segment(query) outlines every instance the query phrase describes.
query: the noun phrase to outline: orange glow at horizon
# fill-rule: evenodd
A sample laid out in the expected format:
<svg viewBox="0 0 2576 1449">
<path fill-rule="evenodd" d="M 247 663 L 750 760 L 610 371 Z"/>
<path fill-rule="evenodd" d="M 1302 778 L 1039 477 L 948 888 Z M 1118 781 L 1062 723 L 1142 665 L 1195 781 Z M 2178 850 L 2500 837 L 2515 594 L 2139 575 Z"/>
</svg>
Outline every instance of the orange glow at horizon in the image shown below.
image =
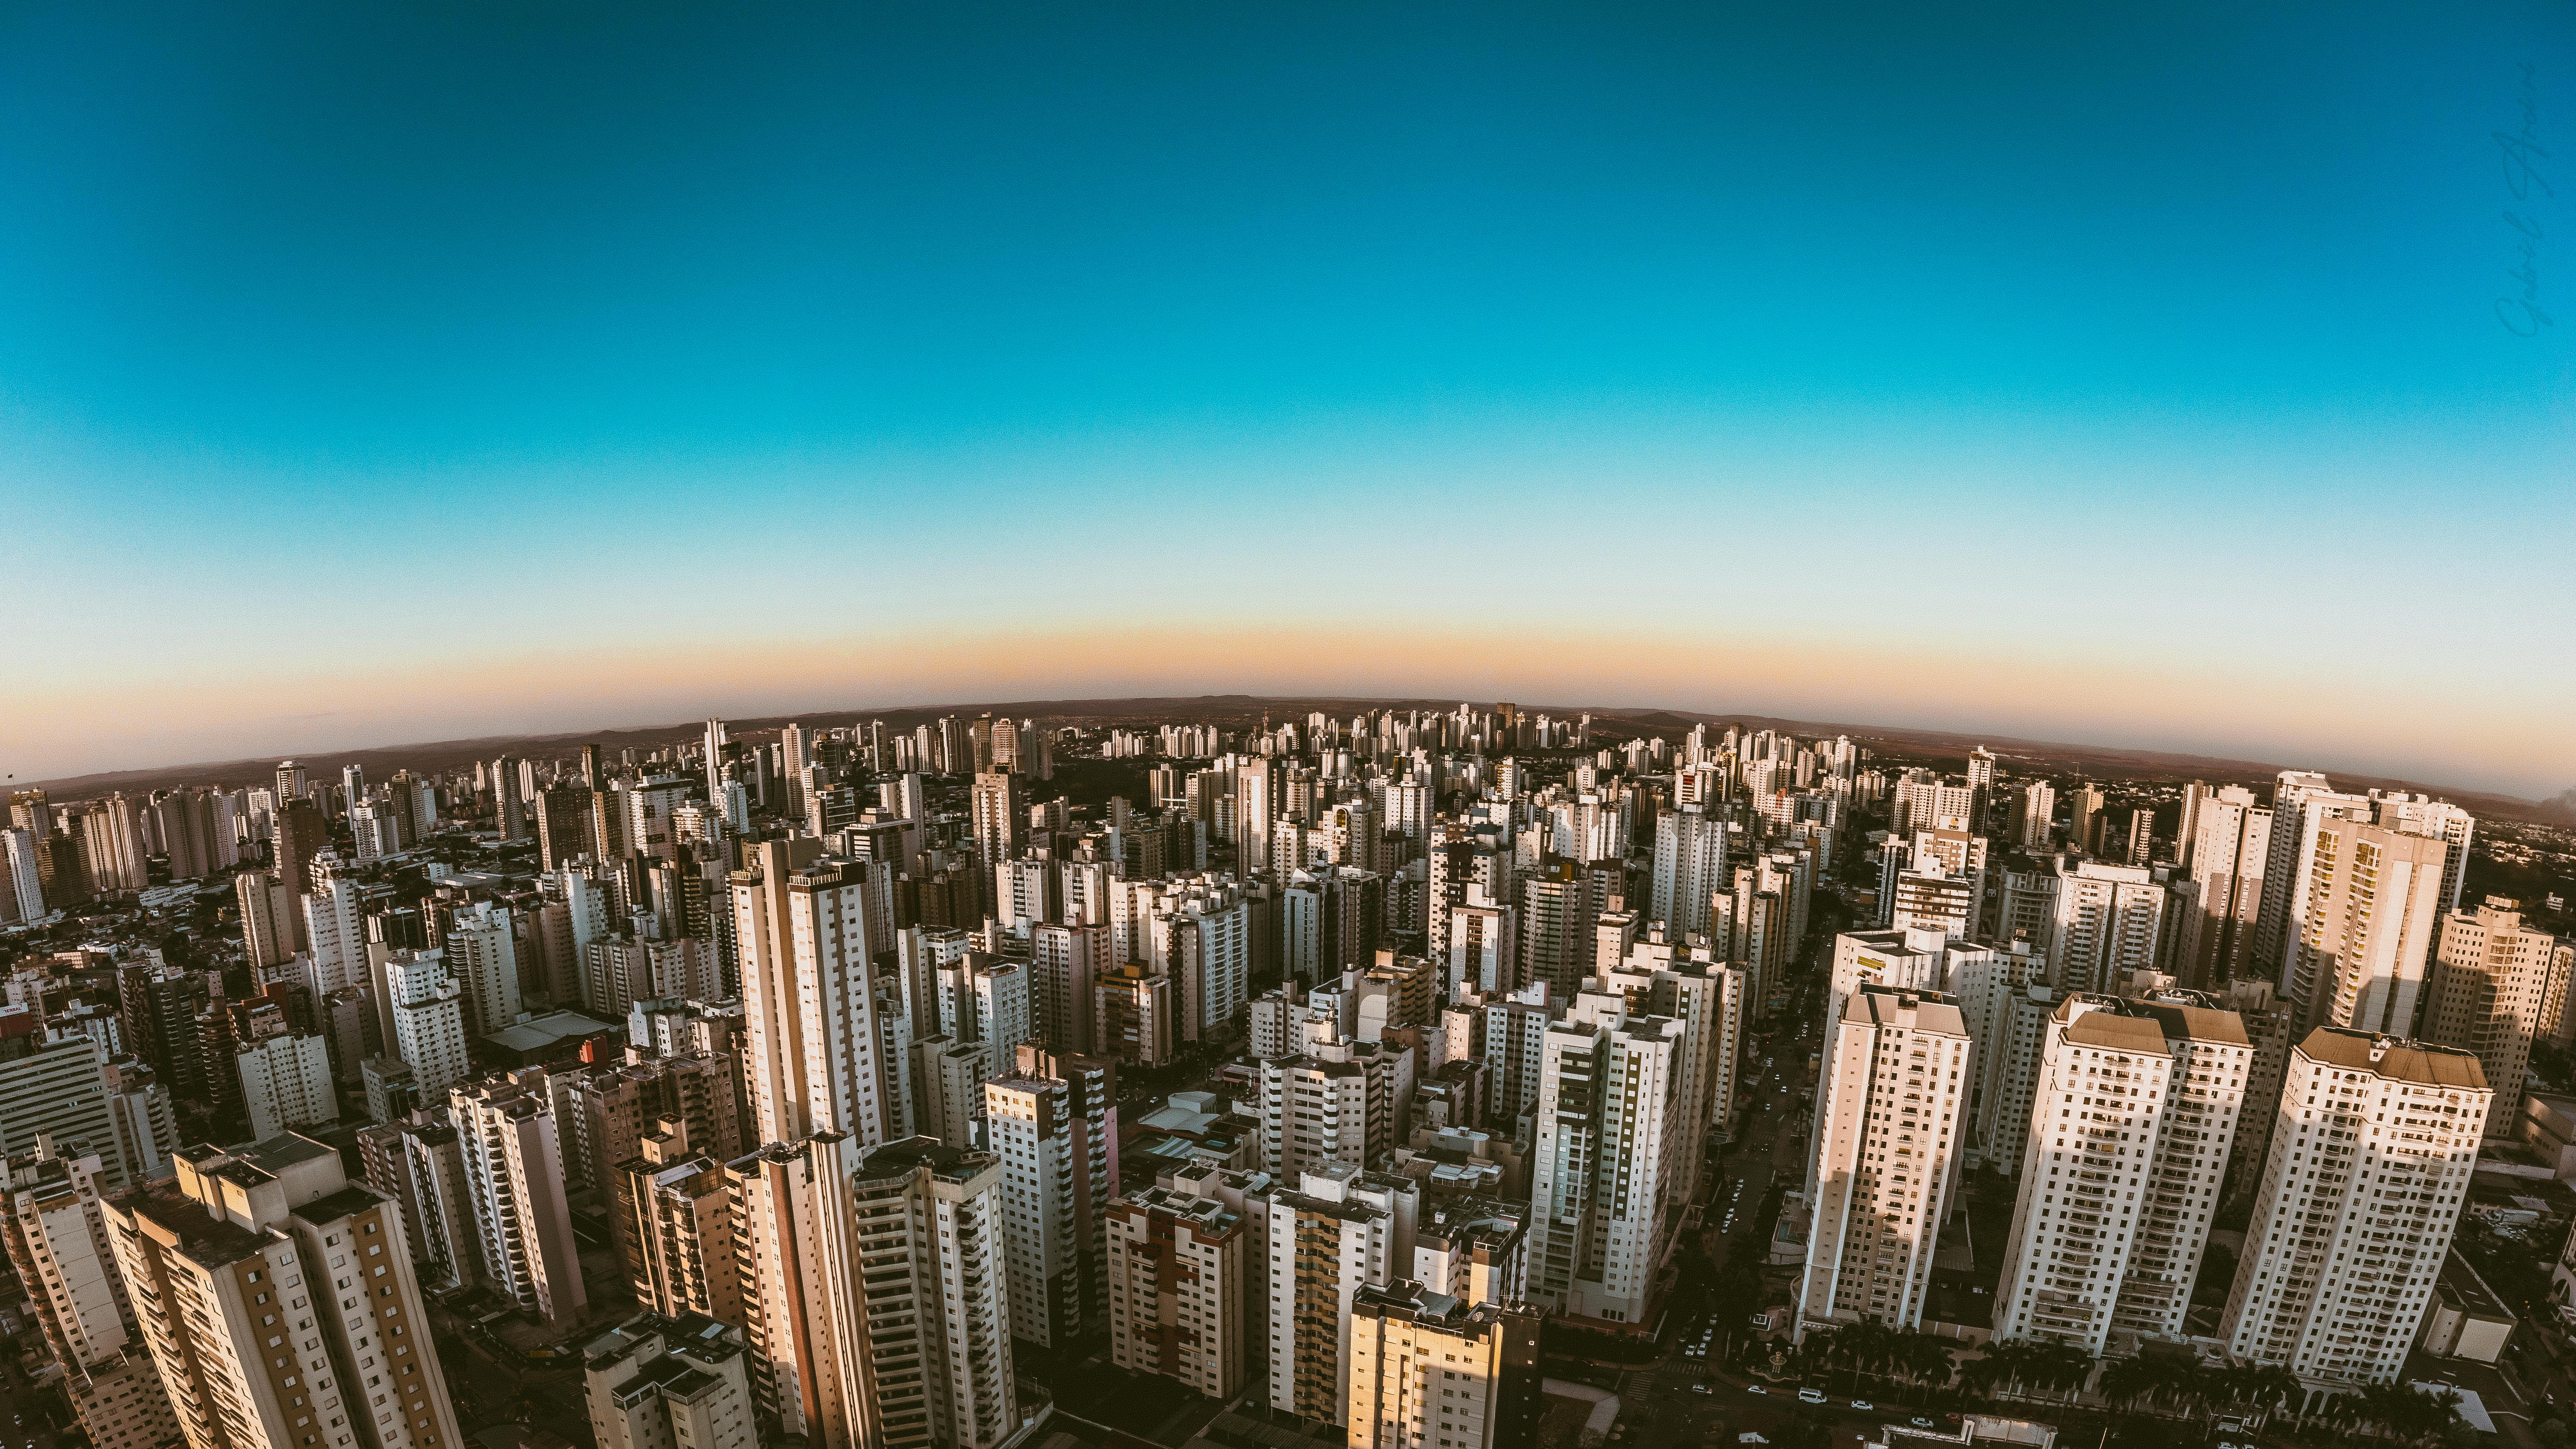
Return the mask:
<svg viewBox="0 0 2576 1449">
<path fill-rule="evenodd" d="M 609 730 L 713 716 L 829 715 L 990 701 L 1244 694 L 1317 697 L 1515 700 L 1544 707 L 1675 708 L 2299 762 L 2383 775 L 2423 775 L 2406 761 L 2450 759 L 2486 778 L 2521 779 L 2564 744 L 2538 700 L 2467 721 L 2406 709 L 2346 679 L 2236 678 L 2215 669 L 2036 655 L 2009 658 L 1930 649 L 1644 633 L 1607 637 L 1580 630 L 1404 631 L 1324 624 L 1294 626 L 919 632 L 895 642 L 856 634 L 750 645 L 717 640 L 656 648 L 555 650 L 417 661 L 365 671 L 243 679 L 239 661 L 214 661 L 196 678 L 59 689 L 16 702 L 0 735 L 20 779 L 479 737 Z"/>
</svg>

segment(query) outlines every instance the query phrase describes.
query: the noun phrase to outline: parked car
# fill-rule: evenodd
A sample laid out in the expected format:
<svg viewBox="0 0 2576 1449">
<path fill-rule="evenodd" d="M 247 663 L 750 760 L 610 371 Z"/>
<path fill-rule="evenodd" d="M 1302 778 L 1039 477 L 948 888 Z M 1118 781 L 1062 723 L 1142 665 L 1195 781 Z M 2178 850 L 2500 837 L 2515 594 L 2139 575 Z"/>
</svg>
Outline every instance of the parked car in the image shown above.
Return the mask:
<svg viewBox="0 0 2576 1449">
<path fill-rule="evenodd" d="M 1817 1404 L 1824 1404 L 1827 1400 L 1827 1396 L 1820 1390 L 1809 1388 L 1801 1388 L 1798 1393 L 1798 1398 L 1802 1403 Z"/>
<path fill-rule="evenodd" d="M 1866 1411 L 1874 1411 L 1874 1403 L 1859 1399 L 1854 1399 L 1849 1402 L 1852 1409 Z"/>
<path fill-rule="evenodd" d="M 1747 1386 L 1747 1392 L 1759 1395 L 1767 1392 L 1764 1386 L 1757 1384 L 1751 1384 Z"/>
<path fill-rule="evenodd" d="M 1693 1392 L 1704 1394 L 1713 1394 L 1714 1390 L 1708 1385 L 1704 1383 L 1692 1385 Z"/>
<path fill-rule="evenodd" d="M 1930 1430 L 1936 1427 L 1931 1419 L 1920 1416 L 1915 1416 L 1908 1421 L 1913 1427 Z"/>
</svg>

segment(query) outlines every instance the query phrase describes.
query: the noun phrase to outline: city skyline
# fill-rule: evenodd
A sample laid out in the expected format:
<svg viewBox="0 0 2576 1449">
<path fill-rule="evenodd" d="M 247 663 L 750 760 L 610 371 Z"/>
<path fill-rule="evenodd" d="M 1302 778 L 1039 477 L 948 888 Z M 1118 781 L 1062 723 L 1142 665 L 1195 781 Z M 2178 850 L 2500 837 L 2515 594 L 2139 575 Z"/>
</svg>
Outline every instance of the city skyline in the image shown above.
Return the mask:
<svg viewBox="0 0 2576 1449">
<path fill-rule="evenodd" d="M 2194 1442 L 2569 1449 L 2576 1360 L 2576 376 L 2558 320 L 2574 8 L 2550 0 L 2272 7 L 1196 6 L 37 5 L 0 29 L 0 1170 L 11 1449 L 657 1449 L 1465 1449 Z"/>
<path fill-rule="evenodd" d="M 529 17 L 165 12 L 147 27 L 69 11 L 32 15 L 0 68 L 18 102 L 0 174 L 33 222 L 0 238 L 0 485 L 16 545 L 0 598 L 18 619 L 0 754 L 20 780 L 179 761 L 920 699 L 1245 692 L 1541 697 L 1904 725 L 2296 761 L 2546 798 L 2576 782 L 2576 657 L 2547 620 L 2576 616 L 2563 557 L 2572 395 L 2563 337 L 2516 338 L 2492 316 L 2510 259 L 2494 136 L 2521 116 L 2524 59 L 2563 50 L 2564 14 L 2507 5 L 2467 17 L 2364 11 L 1735 19 L 1711 13 L 1008 17 L 970 31 L 950 17 Z M 2562 79 L 2541 72 L 2539 116 L 2564 115 Z"/>
</svg>

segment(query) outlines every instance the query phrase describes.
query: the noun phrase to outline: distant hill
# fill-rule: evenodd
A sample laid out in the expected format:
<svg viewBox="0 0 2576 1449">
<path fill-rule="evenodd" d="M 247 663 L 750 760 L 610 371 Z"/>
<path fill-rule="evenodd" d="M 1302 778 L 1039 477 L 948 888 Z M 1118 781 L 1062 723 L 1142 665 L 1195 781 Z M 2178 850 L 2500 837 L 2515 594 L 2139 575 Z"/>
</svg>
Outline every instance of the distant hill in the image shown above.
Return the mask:
<svg viewBox="0 0 2576 1449">
<path fill-rule="evenodd" d="M 1697 724 L 1778 730 L 1806 736 L 1846 735 L 1902 763 L 1956 763 L 1979 744 L 2031 771 L 2148 781 L 2196 779 L 2258 783 L 2300 765 L 1886 725 L 1790 719 L 1756 715 L 1524 702 L 1521 708 L 1561 718 L 1589 712 L 1597 724 L 1628 734 L 1676 738 Z M 999 701 L 862 709 L 819 709 L 763 718 L 728 718 L 736 737 L 761 735 L 796 721 L 834 724 L 877 718 L 904 730 L 947 714 L 977 714 L 1091 723 L 1126 720 L 1142 725 L 1204 721 L 1231 726 L 1297 720 L 1317 711 L 1344 718 L 1370 708 L 1453 710 L 1458 699 L 1227 695 Z M 703 720 L 540 735 L 501 735 L 295 755 L 314 779 L 329 779 L 353 762 L 378 782 L 400 768 L 438 773 L 497 755 L 568 756 L 592 741 L 613 761 L 623 749 L 645 750 L 699 737 Z M 12 788 L 44 787 L 59 801 L 81 800 L 117 790 L 138 791 L 190 783 L 244 786 L 271 780 L 279 755 L 167 766 L 15 783 Z M 2402 789 L 2440 795 L 2479 813 L 2576 823 L 2576 788 L 2544 802 L 2417 781 L 2333 771 L 2333 779 L 2346 788 Z"/>
</svg>

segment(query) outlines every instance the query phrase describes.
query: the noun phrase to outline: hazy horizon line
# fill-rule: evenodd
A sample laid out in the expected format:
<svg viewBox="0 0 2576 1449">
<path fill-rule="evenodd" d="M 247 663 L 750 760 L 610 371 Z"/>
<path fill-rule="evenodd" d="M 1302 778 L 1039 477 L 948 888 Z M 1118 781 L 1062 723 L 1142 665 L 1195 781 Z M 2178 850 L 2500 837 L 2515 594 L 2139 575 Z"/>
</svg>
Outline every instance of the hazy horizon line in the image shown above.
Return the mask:
<svg viewBox="0 0 2576 1449">
<path fill-rule="evenodd" d="M 182 760 L 5 783 L 11 791 L 88 785 L 111 791 L 118 779 L 234 769 L 270 762 L 455 749 L 476 744 L 540 743 L 685 730 L 712 718 L 761 730 L 818 716 L 951 715 L 1032 707 L 1195 705 L 1218 701 L 1309 706 L 1345 703 L 1374 708 L 1421 707 L 1446 700 L 1490 710 L 1504 699 L 1438 694 L 1223 692 L 1196 694 L 1024 697 L 911 703 L 819 705 L 797 710 L 705 714 L 643 723 L 603 724 L 565 730 L 516 730 L 360 745 L 331 745 L 252 752 L 219 759 Z M 1564 703 L 1533 699 L 1508 703 L 1546 713 L 1609 715 L 1614 718 L 1662 714 L 1700 723 L 1762 721 L 1798 733 L 1824 730 L 1885 738 L 1902 747 L 1908 734 L 2010 750 L 2017 747 L 2139 756 L 2142 769 L 2155 761 L 2263 772 L 2294 768 L 2319 768 L 2357 780 L 2410 786 L 2536 809 L 2554 801 L 2496 789 L 2444 784 L 2387 771 L 2309 766 L 2158 746 L 2043 737 L 1933 725 L 1814 719 L 1761 710 L 1707 710 L 1667 704 Z M 1122 711 L 1104 711 L 1093 718 L 1113 722 Z M 1124 713 L 1180 712 L 1138 708 Z"/>
</svg>

